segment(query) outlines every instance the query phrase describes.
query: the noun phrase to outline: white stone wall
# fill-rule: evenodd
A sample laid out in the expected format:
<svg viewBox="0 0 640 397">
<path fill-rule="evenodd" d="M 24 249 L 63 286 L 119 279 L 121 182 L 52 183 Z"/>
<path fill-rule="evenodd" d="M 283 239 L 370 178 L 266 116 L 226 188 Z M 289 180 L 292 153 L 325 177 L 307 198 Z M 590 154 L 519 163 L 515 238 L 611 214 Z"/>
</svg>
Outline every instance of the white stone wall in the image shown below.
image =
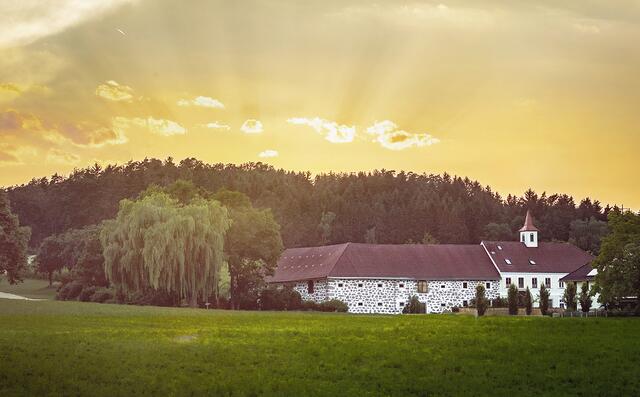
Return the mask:
<svg viewBox="0 0 640 397">
<path fill-rule="evenodd" d="M 417 280 L 407 279 L 329 279 L 327 280 L 314 280 L 314 294 L 308 294 L 308 282 L 299 282 L 294 285 L 294 289 L 300 293 L 303 300 L 312 300 L 316 302 L 320 302 L 331 299 L 339 299 L 348 305 L 350 313 L 364 313 L 397 314 L 402 313 L 404 306 L 412 295 L 417 296 L 420 301 L 426 304 L 427 313 L 441 313 L 445 311 L 449 311 L 454 307 L 463 307 L 465 303 L 469 304 L 471 300 L 475 298 L 475 288 L 480 283 L 484 285 L 489 284 L 486 294 L 488 299 L 493 299 L 499 296 L 499 280 L 471 281 L 447 281 L 429 280 L 426 294 L 417 292 Z"/>
<path fill-rule="evenodd" d="M 294 283 L 293 289 L 299 293 L 300 293 L 302 300 L 309 301 L 313 301 L 319 303 L 328 300 L 327 285 L 328 284 L 326 279 L 320 279 L 316 280 L 313 280 L 314 286 L 314 291 L 310 294 L 308 291 L 308 281 L 302 281 Z"/>
</svg>

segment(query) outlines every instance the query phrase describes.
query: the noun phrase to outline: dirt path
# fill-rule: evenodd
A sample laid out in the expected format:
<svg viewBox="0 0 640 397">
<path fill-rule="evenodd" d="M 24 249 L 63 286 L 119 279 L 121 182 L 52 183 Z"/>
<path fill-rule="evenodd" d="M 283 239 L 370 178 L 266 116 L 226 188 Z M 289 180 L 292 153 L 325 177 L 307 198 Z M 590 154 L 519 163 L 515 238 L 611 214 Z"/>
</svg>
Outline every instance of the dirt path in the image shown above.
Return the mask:
<svg viewBox="0 0 640 397">
<path fill-rule="evenodd" d="M 38 301 L 43 299 L 34 299 L 25 297 L 18 295 L 12 294 L 10 293 L 0 292 L 0 299 L 17 299 L 33 301 Z"/>
</svg>

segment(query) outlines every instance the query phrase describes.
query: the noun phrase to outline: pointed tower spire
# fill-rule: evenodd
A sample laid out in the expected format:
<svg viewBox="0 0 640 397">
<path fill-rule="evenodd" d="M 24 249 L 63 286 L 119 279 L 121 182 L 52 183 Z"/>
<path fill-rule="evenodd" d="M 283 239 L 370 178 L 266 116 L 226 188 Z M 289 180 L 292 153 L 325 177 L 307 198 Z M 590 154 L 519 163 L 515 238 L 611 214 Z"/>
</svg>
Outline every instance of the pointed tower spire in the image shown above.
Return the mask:
<svg viewBox="0 0 640 397">
<path fill-rule="evenodd" d="M 527 210 L 524 226 L 519 230 L 520 234 L 520 241 L 528 247 L 532 247 L 533 248 L 538 247 L 538 229 L 534 226 L 533 222 L 533 218 L 529 210 Z"/>
</svg>

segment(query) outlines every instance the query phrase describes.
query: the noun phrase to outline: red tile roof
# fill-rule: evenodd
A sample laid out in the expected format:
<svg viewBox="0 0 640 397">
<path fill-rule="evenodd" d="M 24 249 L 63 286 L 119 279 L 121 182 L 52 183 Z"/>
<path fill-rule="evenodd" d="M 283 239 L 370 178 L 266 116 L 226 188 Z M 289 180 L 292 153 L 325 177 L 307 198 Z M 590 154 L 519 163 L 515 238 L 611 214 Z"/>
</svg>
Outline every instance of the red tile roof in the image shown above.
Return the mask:
<svg viewBox="0 0 640 397">
<path fill-rule="evenodd" d="M 519 231 L 539 231 L 535 226 L 533 223 L 533 218 L 531 215 L 529 210 L 528 209 L 526 214 L 525 221 L 525 222 L 523 226 Z"/>
<path fill-rule="evenodd" d="M 509 241 L 498 242 L 484 241 L 482 243 L 485 247 L 501 272 L 535 272 L 558 273 L 569 273 L 586 264 L 591 262 L 594 258 L 592 255 L 568 243 L 556 242 L 543 242 L 539 243 L 538 247 L 527 247 L 524 243 Z M 511 264 L 507 263 L 508 260 Z"/>
<path fill-rule="evenodd" d="M 588 274 L 594 270 L 590 263 L 584 265 L 572 272 L 565 276 L 561 278 L 561 281 L 589 281 L 594 279 L 596 276 Z"/>
<path fill-rule="evenodd" d="M 329 277 L 362 278 L 398 278 L 444 280 L 499 280 L 499 274 L 480 245 L 423 245 L 419 244 L 389 245 L 347 243 L 331 246 L 287 249 L 280 258 L 274 276 L 269 278 L 268 282 L 285 282 Z"/>
</svg>

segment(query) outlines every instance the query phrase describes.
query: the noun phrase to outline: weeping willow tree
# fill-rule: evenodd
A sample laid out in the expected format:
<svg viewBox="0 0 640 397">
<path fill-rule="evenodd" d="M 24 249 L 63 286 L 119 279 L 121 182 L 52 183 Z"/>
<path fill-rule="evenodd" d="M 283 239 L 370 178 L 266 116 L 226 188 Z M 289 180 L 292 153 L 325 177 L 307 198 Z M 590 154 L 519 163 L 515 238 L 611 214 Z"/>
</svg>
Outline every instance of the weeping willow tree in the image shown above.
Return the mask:
<svg viewBox="0 0 640 397">
<path fill-rule="evenodd" d="M 101 239 L 105 261 L 105 274 L 111 283 L 126 292 L 155 290 L 172 294 L 188 301 L 191 306 L 196 306 L 199 299 L 203 300 L 217 293 L 220 272 L 224 259 L 224 244 L 225 234 L 231 224 L 226 208 L 222 207 L 219 202 L 198 197 L 184 204 L 164 193 L 155 191 L 143 196 L 137 201 L 125 200 L 121 201 L 117 219 L 105 222 L 101 235 Z"/>
</svg>

